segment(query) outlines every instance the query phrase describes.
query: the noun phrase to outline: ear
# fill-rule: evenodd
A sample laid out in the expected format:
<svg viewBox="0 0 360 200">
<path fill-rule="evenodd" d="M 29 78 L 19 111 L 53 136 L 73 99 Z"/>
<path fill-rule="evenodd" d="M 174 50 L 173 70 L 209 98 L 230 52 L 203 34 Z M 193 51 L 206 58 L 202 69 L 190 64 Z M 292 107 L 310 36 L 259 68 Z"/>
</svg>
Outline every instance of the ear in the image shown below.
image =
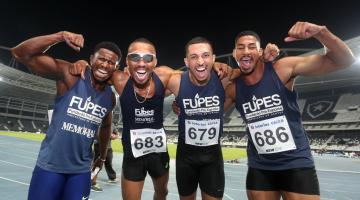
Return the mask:
<svg viewBox="0 0 360 200">
<path fill-rule="evenodd" d="M 157 65 L 157 58 L 155 57 L 154 67 L 158 66 Z"/>
<path fill-rule="evenodd" d="M 188 68 L 188 61 L 186 57 L 184 58 L 184 62 L 187 68 Z"/>
<path fill-rule="evenodd" d="M 125 62 L 127 67 L 128 65 L 129 67 L 129 61 L 127 57 L 126 58 Z"/>
<path fill-rule="evenodd" d="M 216 57 L 215 53 L 214 55 L 213 53 L 213 63 L 215 63 Z"/>
<path fill-rule="evenodd" d="M 232 55 L 235 60 L 236 60 L 236 49 L 234 48 L 232 52 Z"/>
<path fill-rule="evenodd" d="M 92 66 L 94 62 L 93 59 L 94 61 L 94 57 L 93 53 L 90 57 L 90 66 Z"/>
<path fill-rule="evenodd" d="M 261 47 L 259 50 L 259 56 L 262 56 L 263 54 L 263 49 Z"/>
</svg>

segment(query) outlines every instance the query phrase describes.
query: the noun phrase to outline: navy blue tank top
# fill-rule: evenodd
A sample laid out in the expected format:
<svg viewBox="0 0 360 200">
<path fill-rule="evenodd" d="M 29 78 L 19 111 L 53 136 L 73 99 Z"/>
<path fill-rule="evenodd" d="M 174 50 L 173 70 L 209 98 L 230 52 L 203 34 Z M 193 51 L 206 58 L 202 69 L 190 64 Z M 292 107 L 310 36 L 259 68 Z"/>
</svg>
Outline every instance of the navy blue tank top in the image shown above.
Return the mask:
<svg viewBox="0 0 360 200">
<path fill-rule="evenodd" d="M 178 145 L 181 149 L 190 152 L 199 152 L 200 148 L 202 152 L 213 149 L 219 149 L 220 143 L 220 137 L 223 131 L 223 121 L 224 103 L 225 93 L 221 82 L 213 70 L 209 82 L 204 86 L 197 86 L 192 83 L 189 76 L 189 71 L 182 73 L 178 96 L 175 98 L 180 108 L 179 122 L 178 126 L 179 130 Z"/>
<path fill-rule="evenodd" d="M 247 132 L 249 137 L 247 150 L 248 158 L 248 164 L 250 167 L 267 170 L 280 170 L 305 167 L 312 167 L 314 164 L 310 149 L 309 142 L 301 121 L 301 116 L 297 102 L 297 93 L 286 88 L 278 76 L 273 67 L 272 63 L 266 63 L 264 67 L 264 73 L 262 79 L 257 83 L 253 85 L 247 86 L 240 77 L 236 81 L 236 107 L 243 119 L 247 124 Z"/>
<path fill-rule="evenodd" d="M 120 97 L 120 101 L 122 116 L 123 125 L 122 142 L 124 154 L 128 156 L 131 155 L 135 157 L 135 152 L 132 151 L 132 143 L 133 142 L 136 149 L 140 151 L 141 150 L 143 154 L 153 153 L 155 151 L 149 151 L 145 148 L 160 147 L 166 147 L 166 138 L 153 138 L 149 139 L 148 137 L 138 138 L 136 141 L 131 141 L 130 132 L 134 130 L 156 129 L 163 129 L 163 107 L 165 95 L 165 89 L 161 81 L 158 76 L 154 73 L 152 73 L 152 78 L 155 84 L 155 93 L 152 97 L 145 100 L 144 98 L 138 95 L 135 98 L 135 92 L 133 87 L 134 83 L 131 77 L 128 80 Z"/>
<path fill-rule="evenodd" d="M 112 111 L 113 106 L 112 97 L 113 94 L 110 86 L 106 85 L 104 91 L 97 91 L 92 87 L 90 77 L 92 71 L 86 70 L 86 80 L 79 79 L 72 88 L 71 88 L 62 96 L 56 97 L 52 119 L 45 138 L 42 142 L 38 157 L 37 164 L 40 168 L 57 173 L 84 173 L 90 171 L 91 163 L 93 158 L 92 147 L 95 135 L 99 128 L 105 116 Z"/>
</svg>

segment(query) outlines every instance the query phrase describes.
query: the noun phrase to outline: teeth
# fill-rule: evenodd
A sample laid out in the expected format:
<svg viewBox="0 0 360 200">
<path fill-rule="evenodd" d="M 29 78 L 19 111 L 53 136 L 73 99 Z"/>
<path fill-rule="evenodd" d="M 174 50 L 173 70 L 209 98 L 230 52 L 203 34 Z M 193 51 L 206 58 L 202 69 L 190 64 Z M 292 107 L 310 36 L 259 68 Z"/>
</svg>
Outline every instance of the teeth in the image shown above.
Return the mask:
<svg viewBox="0 0 360 200">
<path fill-rule="evenodd" d="M 143 78 L 148 74 L 144 71 L 140 72 L 138 70 L 136 73 L 139 78 Z"/>
<path fill-rule="evenodd" d="M 99 72 L 105 74 L 107 73 L 107 71 L 99 69 L 98 70 Z"/>
<path fill-rule="evenodd" d="M 206 68 L 204 67 L 200 68 L 196 68 L 197 71 L 201 72 L 206 70 Z"/>
<path fill-rule="evenodd" d="M 139 70 L 135 72 L 142 74 L 146 73 L 146 71 L 144 70 Z"/>
<path fill-rule="evenodd" d="M 244 57 L 239 60 L 243 61 L 249 61 L 250 59 L 250 57 Z"/>
<path fill-rule="evenodd" d="M 250 63 L 250 61 L 248 59 L 247 61 L 243 61 L 244 63 L 245 64 L 249 65 Z"/>
</svg>

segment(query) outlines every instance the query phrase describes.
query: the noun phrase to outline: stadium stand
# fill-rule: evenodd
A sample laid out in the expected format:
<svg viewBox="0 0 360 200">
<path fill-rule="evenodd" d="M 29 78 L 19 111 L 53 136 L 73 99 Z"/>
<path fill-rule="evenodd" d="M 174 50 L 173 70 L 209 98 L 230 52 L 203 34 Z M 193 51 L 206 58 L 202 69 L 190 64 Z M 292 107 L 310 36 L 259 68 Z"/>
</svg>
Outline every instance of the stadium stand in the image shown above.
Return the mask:
<svg viewBox="0 0 360 200">
<path fill-rule="evenodd" d="M 295 88 L 298 93 L 298 102 L 299 108 L 303 116 L 303 124 L 308 133 L 311 147 L 314 151 L 321 152 L 341 152 L 345 155 L 351 156 L 360 154 L 360 63 L 358 62 L 348 69 L 320 77 L 301 77 L 296 80 Z M 0 130 L 14 131 L 45 132 L 48 127 L 48 121 L 47 110 L 52 108 L 52 103 L 56 93 L 54 81 L 27 73 L 0 62 Z M 224 133 L 221 139 L 222 146 L 237 147 L 246 147 L 248 138 L 245 132 L 246 126 L 239 113 L 233 106 L 228 112 L 224 114 Z M 164 126 L 167 131 L 169 143 L 177 143 L 177 117 L 172 111 L 171 105 L 174 99 L 174 95 L 165 99 L 164 116 Z M 360 36 L 347 41 L 347 43 L 353 51 L 355 55 L 360 55 Z M 116 106 L 113 115 L 113 120 L 118 128 L 122 130 L 120 106 Z M 234 67 L 235 63 L 232 59 L 230 54 L 219 56 L 218 61 L 225 62 Z M 320 50 L 306 53 L 311 54 Z M 290 56 L 289 52 L 282 53 Z"/>
</svg>

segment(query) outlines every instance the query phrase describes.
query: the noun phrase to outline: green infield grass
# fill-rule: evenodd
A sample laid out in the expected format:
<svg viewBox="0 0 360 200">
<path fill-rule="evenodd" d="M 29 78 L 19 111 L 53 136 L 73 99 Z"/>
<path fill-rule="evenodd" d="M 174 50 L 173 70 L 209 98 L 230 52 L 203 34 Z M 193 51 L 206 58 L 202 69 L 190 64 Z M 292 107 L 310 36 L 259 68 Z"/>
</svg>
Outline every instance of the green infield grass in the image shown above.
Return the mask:
<svg viewBox="0 0 360 200">
<path fill-rule="evenodd" d="M 224 160 L 231 160 L 245 158 L 246 156 L 246 150 L 241 148 L 228 148 L 224 147 L 222 148 Z M 0 135 L 4 135 L 9 136 L 36 141 L 42 141 L 45 135 L 44 134 L 40 134 L 23 132 L 14 132 L 0 131 Z M 112 140 L 112 145 L 114 152 L 118 152 L 122 153 L 123 151 L 122 145 L 120 141 L 121 140 L 114 140 L 113 142 Z M 176 149 L 177 145 L 175 144 L 168 144 L 168 151 L 170 155 L 171 159 L 176 157 Z"/>
</svg>

